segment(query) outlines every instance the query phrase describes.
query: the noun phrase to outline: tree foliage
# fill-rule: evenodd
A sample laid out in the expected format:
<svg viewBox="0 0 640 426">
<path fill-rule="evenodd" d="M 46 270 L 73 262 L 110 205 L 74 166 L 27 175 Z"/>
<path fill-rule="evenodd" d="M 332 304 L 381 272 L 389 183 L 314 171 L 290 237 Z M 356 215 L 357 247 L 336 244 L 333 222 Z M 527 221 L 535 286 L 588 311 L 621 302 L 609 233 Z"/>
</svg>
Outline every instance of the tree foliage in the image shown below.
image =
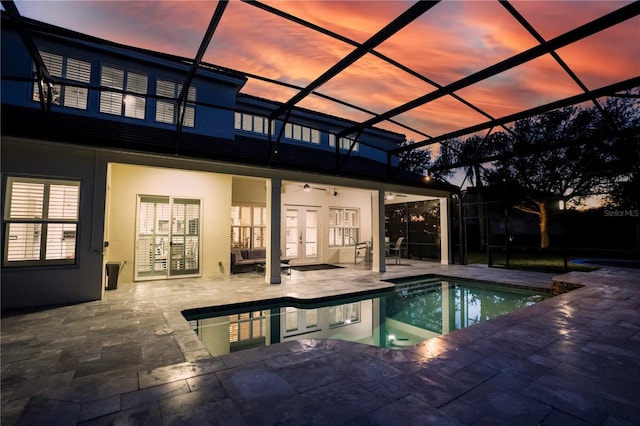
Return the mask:
<svg viewBox="0 0 640 426">
<path fill-rule="evenodd" d="M 504 186 L 510 189 L 515 208 L 538 216 L 540 221 L 541 247 L 549 247 L 548 224 L 549 215 L 556 211 L 559 199 L 577 206 L 594 195 L 607 196 L 610 202 L 625 205 L 637 206 L 640 192 L 640 158 L 639 133 L 640 117 L 637 96 L 608 98 L 601 109 L 596 104 L 581 107 L 571 106 L 519 120 L 507 132 L 499 131 L 484 137 L 473 136 L 463 141 L 458 139 L 443 143 L 442 156 L 434 163 L 438 168 L 455 167 L 465 167 L 475 187 L 483 184 Z"/>
<path fill-rule="evenodd" d="M 431 161 L 431 150 L 420 148 L 418 149 L 413 149 L 402 152 L 399 156 L 399 167 L 412 172 L 423 175 L 427 174 Z M 399 147 L 405 147 L 413 145 L 416 142 L 412 140 L 406 140 Z"/>
</svg>

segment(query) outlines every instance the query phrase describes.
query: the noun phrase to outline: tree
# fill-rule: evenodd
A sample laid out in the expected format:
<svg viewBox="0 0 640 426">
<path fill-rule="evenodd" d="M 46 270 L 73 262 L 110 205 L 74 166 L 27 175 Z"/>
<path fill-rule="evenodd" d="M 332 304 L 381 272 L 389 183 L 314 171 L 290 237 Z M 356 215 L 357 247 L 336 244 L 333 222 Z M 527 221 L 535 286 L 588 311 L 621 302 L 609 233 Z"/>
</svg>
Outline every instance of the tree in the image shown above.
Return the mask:
<svg viewBox="0 0 640 426">
<path fill-rule="evenodd" d="M 427 175 L 431 160 L 431 151 L 423 148 L 418 148 L 404 151 L 399 154 L 399 168 L 423 175 Z M 405 147 L 413 145 L 416 142 L 412 140 L 405 140 L 399 147 Z"/>
<path fill-rule="evenodd" d="M 613 137 L 607 138 L 610 148 L 610 162 L 607 168 L 611 171 L 612 189 L 605 199 L 605 206 L 609 208 L 615 208 L 623 210 L 635 218 L 635 229 L 636 251 L 640 252 L 640 103 L 637 99 L 640 95 L 640 88 L 618 97 L 608 98 L 606 105 L 609 120 L 624 130 Z"/>
<path fill-rule="evenodd" d="M 540 248 L 546 248 L 550 245 L 548 224 L 550 214 L 554 211 L 560 200 L 579 204 L 589 197 L 606 194 L 611 190 L 612 186 L 610 165 L 613 160 L 609 135 L 612 131 L 611 124 L 605 126 L 606 120 L 596 107 L 580 108 L 573 106 L 567 107 L 544 114 L 517 121 L 512 128 L 512 135 L 505 139 L 503 158 L 495 163 L 495 169 L 488 175 L 488 179 L 494 182 L 510 182 L 523 189 L 525 195 L 521 199 L 514 207 L 524 212 L 538 216 L 540 229 Z"/>
</svg>

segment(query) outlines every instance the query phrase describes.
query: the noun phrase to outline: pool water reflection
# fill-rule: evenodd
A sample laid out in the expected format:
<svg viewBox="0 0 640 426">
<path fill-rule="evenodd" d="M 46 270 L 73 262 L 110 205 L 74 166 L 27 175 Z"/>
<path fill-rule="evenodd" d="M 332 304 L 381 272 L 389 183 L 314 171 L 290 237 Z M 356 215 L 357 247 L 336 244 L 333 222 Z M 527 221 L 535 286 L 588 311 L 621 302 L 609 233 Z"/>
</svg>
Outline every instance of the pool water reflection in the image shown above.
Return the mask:
<svg viewBox="0 0 640 426">
<path fill-rule="evenodd" d="M 354 297 L 313 305 L 299 303 L 286 306 L 260 306 L 216 313 L 192 311 L 183 313 L 206 348 L 215 356 L 237 351 L 291 340 L 317 338 L 347 340 L 381 347 L 401 348 L 520 309 L 538 302 L 550 296 L 544 289 L 534 290 L 496 284 L 430 276 L 412 278 L 392 281 L 397 285 L 394 290 L 367 296 Z"/>
</svg>

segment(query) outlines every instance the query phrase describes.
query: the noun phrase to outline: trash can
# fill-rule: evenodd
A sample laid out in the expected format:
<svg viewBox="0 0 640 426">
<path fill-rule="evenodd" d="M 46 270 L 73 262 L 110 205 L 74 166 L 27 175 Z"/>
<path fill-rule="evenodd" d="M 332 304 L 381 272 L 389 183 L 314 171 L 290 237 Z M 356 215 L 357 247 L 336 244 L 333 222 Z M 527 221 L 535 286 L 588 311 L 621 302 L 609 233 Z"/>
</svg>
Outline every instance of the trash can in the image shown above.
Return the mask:
<svg viewBox="0 0 640 426">
<path fill-rule="evenodd" d="M 106 290 L 112 290 L 117 289 L 119 272 L 120 267 L 120 263 L 114 262 L 107 262 L 106 265 L 107 285 Z"/>
</svg>

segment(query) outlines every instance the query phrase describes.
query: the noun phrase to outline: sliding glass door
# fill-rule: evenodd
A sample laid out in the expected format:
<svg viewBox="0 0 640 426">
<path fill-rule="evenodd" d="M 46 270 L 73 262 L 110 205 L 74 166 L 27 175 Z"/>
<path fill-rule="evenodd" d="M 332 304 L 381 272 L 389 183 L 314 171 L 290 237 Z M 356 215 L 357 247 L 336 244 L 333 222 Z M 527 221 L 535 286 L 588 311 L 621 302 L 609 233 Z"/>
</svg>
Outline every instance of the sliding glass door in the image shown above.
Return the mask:
<svg viewBox="0 0 640 426">
<path fill-rule="evenodd" d="M 200 273 L 199 263 L 200 231 L 200 200 L 192 199 L 172 198 L 168 196 L 152 196 L 140 195 L 138 202 L 138 223 L 135 260 L 136 279 L 155 279 L 178 275 L 196 275 Z"/>
</svg>

